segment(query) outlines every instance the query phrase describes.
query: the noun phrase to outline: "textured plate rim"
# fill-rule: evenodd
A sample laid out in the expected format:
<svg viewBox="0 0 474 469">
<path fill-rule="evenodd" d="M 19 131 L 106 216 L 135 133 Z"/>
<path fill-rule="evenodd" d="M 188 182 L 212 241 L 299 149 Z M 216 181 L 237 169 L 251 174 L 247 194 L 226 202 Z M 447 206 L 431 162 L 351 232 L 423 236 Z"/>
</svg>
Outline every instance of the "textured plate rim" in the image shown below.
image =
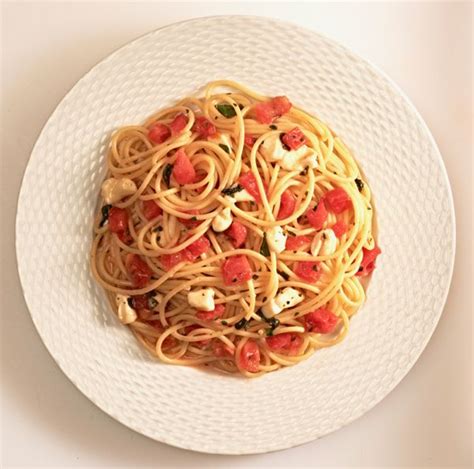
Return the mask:
<svg viewBox="0 0 474 469">
<path fill-rule="evenodd" d="M 71 87 L 58 102 L 42 127 L 34 144 L 23 175 L 17 201 L 17 212 L 15 226 L 15 251 L 21 288 L 30 315 L 36 330 L 44 346 L 55 363 L 72 384 L 91 402 L 104 413 L 133 431 L 152 440 L 179 448 L 205 454 L 237 455 L 258 454 L 280 451 L 309 443 L 345 427 L 366 413 L 372 410 L 392 392 L 408 374 L 425 350 L 438 324 L 445 307 L 452 282 L 456 253 L 456 220 L 453 194 L 446 167 L 438 146 L 427 124 L 411 100 L 395 81 L 375 64 L 329 36 L 290 21 L 286 21 L 271 17 L 254 15 L 211 15 L 191 18 L 167 24 L 140 35 L 116 48 L 89 68 Z M 320 437 L 311 437 L 294 443 L 288 442 L 277 449 L 265 449 L 253 451 L 243 451 L 215 450 L 211 452 L 203 450 L 196 446 L 167 441 L 166 438 L 159 439 L 137 428 L 121 416 L 104 409 L 89 396 L 81 384 L 77 383 L 62 367 L 47 344 L 40 329 L 30 306 L 31 302 L 24 288 L 25 276 L 19 261 L 20 252 L 17 234 L 19 229 L 18 222 L 18 214 L 21 202 L 24 197 L 25 189 L 24 182 L 29 171 L 32 171 L 32 163 L 38 145 L 49 123 L 54 117 L 62 104 L 77 86 L 91 74 L 97 66 L 110 60 L 119 52 L 146 37 L 180 24 L 204 21 L 214 18 L 229 19 L 238 17 L 252 18 L 274 23 L 278 23 L 290 26 L 297 31 L 304 31 L 320 37 L 336 45 L 355 58 L 369 66 L 376 74 L 383 78 L 392 89 L 400 96 L 416 118 L 422 128 L 437 156 L 437 162 L 443 176 L 448 194 L 451 220 L 452 240 L 451 246 L 452 254 L 448 268 L 449 272 L 442 299 L 439 303 L 437 312 L 433 316 L 432 328 L 427 332 L 418 353 L 414 355 L 411 361 L 406 363 L 404 372 L 381 397 L 373 402 L 370 407 L 359 412 L 346 421 Z"/>
</svg>

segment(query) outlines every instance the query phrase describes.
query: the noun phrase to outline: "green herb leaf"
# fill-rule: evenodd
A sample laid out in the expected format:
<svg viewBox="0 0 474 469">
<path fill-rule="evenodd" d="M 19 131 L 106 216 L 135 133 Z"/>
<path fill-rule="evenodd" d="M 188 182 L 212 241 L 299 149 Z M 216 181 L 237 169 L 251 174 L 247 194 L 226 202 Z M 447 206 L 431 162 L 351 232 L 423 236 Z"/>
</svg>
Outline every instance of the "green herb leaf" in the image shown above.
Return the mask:
<svg viewBox="0 0 474 469">
<path fill-rule="evenodd" d="M 163 179 L 166 185 L 169 187 L 170 183 L 170 179 L 173 169 L 173 165 L 171 164 L 167 164 L 164 169 L 163 174 Z"/>
<path fill-rule="evenodd" d="M 102 217 L 100 223 L 99 222 L 99 227 L 102 228 L 108 220 L 110 210 L 112 207 L 112 205 L 108 204 L 110 205 L 104 205 L 101 210 Z"/>
<path fill-rule="evenodd" d="M 229 146 L 228 146 L 224 144 L 219 144 L 219 147 L 223 149 L 226 153 L 230 154 L 230 150 Z"/>
<path fill-rule="evenodd" d="M 228 104 L 220 104 L 216 105 L 216 108 L 224 117 L 229 118 L 236 116 L 236 112 L 234 107 L 232 105 Z"/>
<path fill-rule="evenodd" d="M 268 127 L 272 130 L 277 130 L 277 126 L 274 124 L 272 124 Z"/>
<path fill-rule="evenodd" d="M 239 330 L 243 329 L 247 329 L 249 321 L 248 321 L 244 318 L 241 319 L 241 320 L 236 323 L 234 327 Z"/>
<path fill-rule="evenodd" d="M 222 194 L 231 196 L 234 194 L 243 190 L 243 187 L 239 184 L 236 185 L 222 190 Z"/>
<path fill-rule="evenodd" d="M 364 184 L 362 180 L 358 178 L 356 178 L 355 181 L 355 183 L 359 191 L 362 191 L 364 187 Z"/>
<path fill-rule="evenodd" d="M 260 254 L 266 257 L 268 257 L 270 256 L 270 252 L 268 244 L 266 239 L 266 235 L 264 234 L 262 242 L 260 249 Z"/>
<path fill-rule="evenodd" d="M 222 320 L 221 323 L 222 325 L 227 326 L 228 324 L 229 323 L 225 320 Z"/>
<path fill-rule="evenodd" d="M 148 309 L 152 310 L 156 308 L 157 305 L 158 307 L 158 302 L 154 297 L 150 297 L 147 299 L 147 303 Z"/>
<path fill-rule="evenodd" d="M 279 275 L 281 275 L 282 276 L 284 280 L 288 280 L 289 279 L 289 275 L 285 272 L 278 271 Z"/>
</svg>

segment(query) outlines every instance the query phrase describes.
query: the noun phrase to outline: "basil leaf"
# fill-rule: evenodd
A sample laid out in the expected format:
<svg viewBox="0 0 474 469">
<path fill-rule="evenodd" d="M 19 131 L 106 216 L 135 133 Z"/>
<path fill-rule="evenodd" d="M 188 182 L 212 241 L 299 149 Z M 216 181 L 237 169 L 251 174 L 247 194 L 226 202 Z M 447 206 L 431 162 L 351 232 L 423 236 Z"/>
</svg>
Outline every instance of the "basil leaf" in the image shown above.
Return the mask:
<svg viewBox="0 0 474 469">
<path fill-rule="evenodd" d="M 358 178 L 356 178 L 355 181 L 355 183 L 359 191 L 362 191 L 364 187 L 364 184 L 362 180 Z"/>
<path fill-rule="evenodd" d="M 234 194 L 243 190 L 243 187 L 239 184 L 236 185 L 222 190 L 222 194 L 231 196 Z"/>
<path fill-rule="evenodd" d="M 266 257 L 268 257 L 270 256 L 270 252 L 268 244 L 266 239 L 266 235 L 264 234 L 262 242 L 260 249 L 260 254 Z"/>
<path fill-rule="evenodd" d="M 224 117 L 229 118 L 236 116 L 236 112 L 234 107 L 232 105 L 228 104 L 220 104 L 216 105 L 216 108 Z"/>
<path fill-rule="evenodd" d="M 234 327 L 239 330 L 242 329 L 246 329 L 248 325 L 249 321 L 248 321 L 244 318 L 243 318 L 235 324 Z"/>
<path fill-rule="evenodd" d="M 163 174 L 163 179 L 166 185 L 169 187 L 170 183 L 170 179 L 173 169 L 173 165 L 171 164 L 167 164 L 164 169 Z"/>
<path fill-rule="evenodd" d="M 112 205 L 108 204 L 109 205 L 104 205 L 101 210 L 102 217 L 100 223 L 99 222 L 99 227 L 102 228 L 108 220 L 110 210 L 112 207 Z"/>
<path fill-rule="evenodd" d="M 150 297 L 147 299 L 147 303 L 148 309 L 152 310 L 158 306 L 158 302 L 154 297 Z"/>
<path fill-rule="evenodd" d="M 219 144 L 219 147 L 223 149 L 226 153 L 230 154 L 230 149 L 227 145 L 223 144 Z"/>
<path fill-rule="evenodd" d="M 268 126 L 270 127 L 269 128 L 272 130 L 277 130 L 277 126 L 273 124 L 272 124 Z"/>
</svg>

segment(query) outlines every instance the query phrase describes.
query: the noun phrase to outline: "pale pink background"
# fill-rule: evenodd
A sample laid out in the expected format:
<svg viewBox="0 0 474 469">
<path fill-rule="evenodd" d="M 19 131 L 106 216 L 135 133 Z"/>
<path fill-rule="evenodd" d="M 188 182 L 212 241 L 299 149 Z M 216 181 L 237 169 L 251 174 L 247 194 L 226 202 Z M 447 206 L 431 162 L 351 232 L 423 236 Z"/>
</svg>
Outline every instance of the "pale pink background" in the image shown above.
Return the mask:
<svg viewBox="0 0 474 469">
<path fill-rule="evenodd" d="M 472 465 L 472 275 L 472 6 L 468 3 L 352 3 L 348 4 L 222 3 L 128 3 L 11 3 L 2 4 L 2 206 L 1 230 L 2 412 L 1 460 L 4 467 L 20 466 L 179 467 L 370 467 L 445 466 L 468 467 Z M 296 448 L 266 455 L 231 457 L 196 454 L 154 442 L 120 425 L 94 406 L 65 377 L 44 348 L 33 326 L 23 299 L 17 273 L 14 249 L 14 220 L 19 186 L 32 146 L 47 118 L 63 96 L 86 71 L 112 51 L 135 37 L 166 24 L 196 16 L 208 16 L 217 14 L 256 14 L 286 19 L 328 35 L 368 59 L 388 73 L 410 97 L 428 124 L 441 150 L 453 188 L 457 218 L 457 256 L 452 287 L 445 310 L 432 339 L 416 365 L 399 386 L 378 406 L 356 422 L 318 441 Z"/>
</svg>

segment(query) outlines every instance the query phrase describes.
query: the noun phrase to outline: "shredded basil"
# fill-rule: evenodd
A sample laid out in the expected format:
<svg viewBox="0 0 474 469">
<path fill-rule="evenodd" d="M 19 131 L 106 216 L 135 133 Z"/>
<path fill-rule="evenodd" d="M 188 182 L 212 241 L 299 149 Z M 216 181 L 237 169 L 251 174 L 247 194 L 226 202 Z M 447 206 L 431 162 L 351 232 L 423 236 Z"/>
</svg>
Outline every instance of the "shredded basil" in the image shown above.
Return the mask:
<svg viewBox="0 0 474 469">
<path fill-rule="evenodd" d="M 190 221 L 197 221 L 197 217 L 195 216 L 194 216 L 190 218 Z"/>
<path fill-rule="evenodd" d="M 273 333 L 276 328 L 280 325 L 280 321 L 277 319 L 273 317 L 266 320 L 268 321 L 265 322 L 268 322 L 270 326 L 270 328 L 266 329 L 266 335 L 269 336 L 273 336 Z"/>
<path fill-rule="evenodd" d="M 219 144 L 219 147 L 223 149 L 226 153 L 230 154 L 230 149 L 227 145 L 223 144 Z"/>
<path fill-rule="evenodd" d="M 236 112 L 234 107 L 232 105 L 228 104 L 220 104 L 216 105 L 216 108 L 224 117 L 229 118 L 236 116 Z"/>
<path fill-rule="evenodd" d="M 244 318 L 241 319 L 241 320 L 236 323 L 234 327 L 239 330 L 242 329 L 247 329 L 249 321 L 248 321 Z"/>
<path fill-rule="evenodd" d="M 268 127 L 272 130 L 277 130 L 277 126 L 274 124 L 272 124 Z"/>
<path fill-rule="evenodd" d="M 243 190 L 243 187 L 239 184 L 236 185 L 222 190 L 222 194 L 231 196 L 234 194 Z"/>
<path fill-rule="evenodd" d="M 268 244 L 266 239 L 266 235 L 264 234 L 262 242 L 260 249 L 260 254 L 266 257 L 268 257 L 270 256 L 270 252 Z"/>
<path fill-rule="evenodd" d="M 151 296 L 152 297 L 148 297 L 147 302 L 148 309 L 152 310 L 158 306 L 158 302 L 155 298 Z"/>
<path fill-rule="evenodd" d="M 227 326 L 228 324 L 228 322 L 224 320 L 222 320 L 221 323 L 222 325 Z"/>
<path fill-rule="evenodd" d="M 110 210 L 112 207 L 112 205 L 108 204 L 110 205 L 104 205 L 101 210 L 102 218 L 99 224 L 99 227 L 102 228 L 108 220 Z"/>
<path fill-rule="evenodd" d="M 359 191 L 362 191 L 364 187 L 364 184 L 362 180 L 358 178 L 356 178 L 355 181 L 355 183 Z"/>
<path fill-rule="evenodd" d="M 163 179 L 166 185 L 169 187 L 171 174 L 173 170 L 173 165 L 171 164 L 167 164 L 164 169 L 163 174 Z"/>
<path fill-rule="evenodd" d="M 288 280 L 289 279 L 289 275 L 287 273 L 279 271 L 278 273 L 282 276 L 284 280 Z"/>
</svg>

